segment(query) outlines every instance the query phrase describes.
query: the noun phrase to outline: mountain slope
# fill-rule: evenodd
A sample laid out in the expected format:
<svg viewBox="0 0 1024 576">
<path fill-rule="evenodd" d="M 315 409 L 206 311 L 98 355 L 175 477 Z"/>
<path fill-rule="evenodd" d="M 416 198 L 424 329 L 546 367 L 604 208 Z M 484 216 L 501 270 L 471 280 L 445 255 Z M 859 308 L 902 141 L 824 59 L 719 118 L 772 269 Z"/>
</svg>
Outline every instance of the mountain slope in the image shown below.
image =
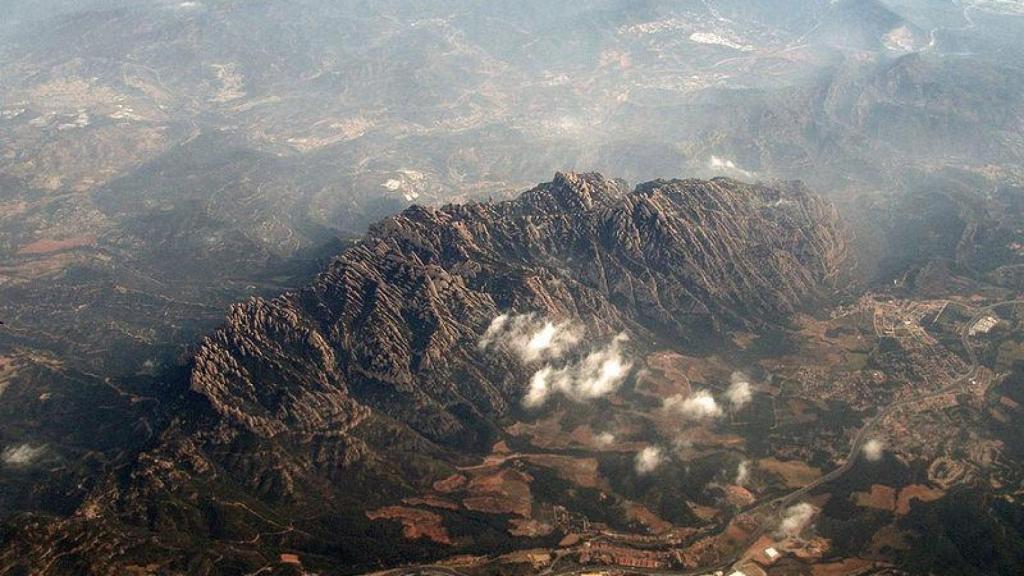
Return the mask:
<svg viewBox="0 0 1024 576">
<path fill-rule="evenodd" d="M 272 300 L 254 298 L 233 308 L 224 326 L 202 342 L 195 355 L 187 392 L 177 401 L 175 418 L 129 470 L 108 479 L 71 519 L 50 524 L 27 518 L 0 558 L 9 565 L 27 559 L 39 573 L 56 573 L 71 566 L 94 573 L 114 573 L 130 564 L 156 563 L 195 573 L 216 573 L 222 560 L 256 570 L 279 550 L 299 550 L 313 562 L 348 569 L 442 554 L 437 546 L 401 544 L 396 534 L 373 532 L 363 512 L 392 502 L 451 474 L 455 466 L 485 452 L 517 414 L 530 379 L 526 364 L 510 347 L 485 348 L 478 343 L 502 313 L 523 313 L 586 325 L 586 342 L 604 341 L 625 330 L 638 346 L 664 338 L 691 348 L 732 328 L 774 322 L 823 293 L 843 260 L 845 243 L 833 208 L 795 183 L 774 188 L 722 179 L 649 182 L 632 189 L 596 174 L 562 174 L 508 202 L 409 209 L 374 226 L 362 242 L 337 257 L 309 286 Z M 44 570 L 46 553 L 54 541 L 68 534 L 65 565 Z"/>
<path fill-rule="evenodd" d="M 288 430 L 318 433 L 357 412 L 345 402 L 353 387 L 387 410 L 417 409 L 401 418 L 432 440 L 445 441 L 451 434 L 470 433 L 442 408 L 464 403 L 483 415 L 504 415 L 517 392 L 515 383 L 490 372 L 480 359 L 464 352 L 490 320 L 504 311 L 539 312 L 551 317 L 598 319 L 597 334 L 626 329 L 693 341 L 692 329 L 759 322 L 792 311 L 832 273 L 844 246 L 834 231 L 834 213 L 796 187 L 785 192 L 724 181 L 652 182 L 627 193 L 619 183 L 594 175 L 569 175 L 529 191 L 515 202 L 445 207 L 439 210 L 413 208 L 376 226 L 362 244 L 342 255 L 306 289 L 270 302 L 255 299 L 233 310 L 226 327 L 205 342 L 197 356 L 191 389 L 207 397 L 222 415 L 265 437 Z"/>
</svg>

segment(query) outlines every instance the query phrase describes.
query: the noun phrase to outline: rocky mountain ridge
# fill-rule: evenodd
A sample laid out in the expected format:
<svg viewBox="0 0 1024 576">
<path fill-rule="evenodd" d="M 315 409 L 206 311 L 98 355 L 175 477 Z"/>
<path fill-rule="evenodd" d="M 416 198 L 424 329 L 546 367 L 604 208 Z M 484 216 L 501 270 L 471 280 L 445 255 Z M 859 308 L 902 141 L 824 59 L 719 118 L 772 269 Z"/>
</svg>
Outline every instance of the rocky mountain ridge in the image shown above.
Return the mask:
<svg viewBox="0 0 1024 576">
<path fill-rule="evenodd" d="M 462 350 L 473 343 L 490 320 L 504 311 L 537 312 L 553 318 L 582 318 L 595 323 L 598 335 L 624 329 L 692 341 L 694 328 L 718 330 L 791 312 L 835 275 L 844 248 L 832 209 L 795 185 L 786 191 L 722 180 L 651 182 L 628 193 L 623 184 L 594 174 L 558 174 L 553 182 L 533 189 L 511 202 L 446 206 L 439 209 L 414 207 L 373 227 L 365 241 L 337 258 L 309 287 L 271 301 L 255 299 L 233 308 L 226 326 L 205 341 L 196 357 L 191 389 L 207 397 L 223 416 L 264 437 L 284 432 L 339 433 L 359 421 L 361 410 L 345 401 L 355 386 L 388 412 L 407 405 L 417 408 L 403 419 L 435 441 L 460 427 L 444 408 L 465 403 L 484 416 L 504 415 L 518 395 L 517 386 Z M 449 391 L 439 380 L 450 380 L 463 388 Z"/>
<path fill-rule="evenodd" d="M 624 183 L 597 175 L 568 173 L 506 202 L 411 208 L 372 227 L 365 240 L 335 258 L 309 286 L 270 300 L 254 298 L 233 307 L 224 325 L 197 347 L 185 394 L 171 423 L 129 469 L 104 481 L 73 518 L 51 524 L 28 519 L 0 559 L 45 564 L 39 555 L 60 535 L 72 534 L 66 561 L 94 573 L 113 572 L 144 560 L 183 562 L 182 548 L 194 552 L 188 572 L 212 573 L 221 559 L 258 568 L 258 557 L 282 546 L 347 567 L 393 562 L 403 554 L 434 556 L 430 548 L 380 550 L 397 539 L 366 528 L 365 509 L 390 502 L 452 473 L 454 466 L 489 448 L 522 403 L 530 373 L 511 349 L 479 347 L 480 337 L 496 317 L 509 311 L 586 324 L 586 340 L 599 341 L 625 331 L 640 345 L 666 338 L 691 349 L 731 328 L 754 327 L 780 319 L 826 291 L 845 259 L 845 239 L 833 208 L 798 184 L 750 185 L 727 179 L 654 181 L 629 190 Z"/>
</svg>

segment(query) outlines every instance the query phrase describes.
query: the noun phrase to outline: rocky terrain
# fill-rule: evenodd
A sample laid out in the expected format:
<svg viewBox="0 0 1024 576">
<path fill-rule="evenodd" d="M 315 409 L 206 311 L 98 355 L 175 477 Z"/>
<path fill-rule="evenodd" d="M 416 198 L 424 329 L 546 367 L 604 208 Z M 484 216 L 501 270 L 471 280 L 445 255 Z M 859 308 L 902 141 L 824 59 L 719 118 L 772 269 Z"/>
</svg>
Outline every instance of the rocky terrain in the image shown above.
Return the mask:
<svg viewBox="0 0 1024 576">
<path fill-rule="evenodd" d="M 253 572 L 266 558 L 229 551 L 277 537 L 327 564 L 361 565 L 376 557 L 420 558 L 455 548 L 531 546 L 553 516 L 554 496 L 533 514 L 484 490 L 492 478 L 465 486 L 472 510 L 394 508 L 390 499 L 366 517 L 368 486 L 406 493 L 463 465 L 536 411 L 522 404 L 593 393 L 604 360 L 655 347 L 703 355 L 762 355 L 790 367 L 789 338 L 773 324 L 801 305 L 827 310 L 838 301 L 817 299 L 819 284 L 866 286 L 905 298 L 970 298 L 965 305 L 1008 299 L 1024 285 L 1021 191 L 1024 187 L 1024 10 L 1007 0 L 620 0 L 485 2 L 474 0 L 195 0 L 8 0 L 0 26 L 0 521 L 35 530 L 14 518 L 40 518 L 38 542 L 50 542 L 51 518 L 96 516 L 63 550 L 64 567 L 93 562 L 104 548 L 118 558 L 168 558 L 201 549 L 194 538 L 217 540 L 216 552 L 195 555 L 197 570 Z M 837 208 L 845 224 L 841 240 L 794 232 L 835 217 L 794 185 L 750 186 L 756 197 L 781 189 L 781 198 L 746 204 L 748 186 L 720 180 L 711 185 L 589 181 L 588 201 L 542 189 L 513 204 L 501 203 L 553 172 L 594 169 L 635 182 L 680 174 L 770 182 L 800 179 Z M 470 347 L 504 313 L 502 336 L 544 327 L 548 315 L 569 356 L 528 360 L 499 346 Z M 537 444 L 562 445 L 561 432 L 598 443 L 570 411 L 564 430 L 531 435 Z M 648 413 L 652 398 L 600 398 L 626 412 Z M 631 451 L 652 424 L 630 422 L 631 437 L 611 446 Z M 249 299 L 214 338 L 200 345 L 234 303 Z M 649 367 L 634 357 L 624 395 Z M 337 259 L 373 222 L 419 205 L 374 227 L 366 239 Z M 520 496 L 524 470 L 502 472 Z M 676 470 L 676 490 L 698 481 Z M 325 545 L 344 530 L 345 550 Z M 433 543 L 398 538 L 406 529 Z M 501 513 L 519 522 L 510 534 Z M 169 498 L 164 486 L 188 487 Z M 153 539 L 166 526 L 176 537 Z"/>
<path fill-rule="evenodd" d="M 858 259 L 868 270 L 887 244 L 877 225 L 908 190 L 953 185 L 966 176 L 974 194 L 1022 183 L 1021 17 L 1011 2 L 969 2 L 778 0 L 526 2 L 504 8 L 466 1 L 398 0 L 374 4 L 312 0 L 223 1 L 16 0 L 0 24 L 0 317 L 0 359 L 7 367 L 3 446 L 42 445 L 71 468 L 97 447 L 81 438 L 47 425 L 53 414 L 22 403 L 48 394 L 74 406 L 75 427 L 90 425 L 89 408 L 96 398 L 118 399 L 105 378 L 147 378 L 187 356 L 186 348 L 219 322 L 229 304 L 252 295 L 268 296 L 301 285 L 346 241 L 362 234 L 370 223 L 409 206 L 504 197 L 559 170 L 600 170 L 635 182 L 683 173 L 703 177 L 723 175 L 748 181 L 801 179 L 842 209 L 857 242 L 872 244 Z M 36 475 L 0 466 L 0 479 L 30 491 Z M 36 507 L 21 498 L 0 493 L 0 514 Z M 954 174 L 941 184 L 924 175 Z"/>
<path fill-rule="evenodd" d="M 567 173 L 505 202 L 411 208 L 372 227 L 366 238 L 334 259 L 308 286 L 269 300 L 254 298 L 233 307 L 224 326 L 198 345 L 186 382 L 168 384 L 165 426 L 127 468 L 105 478 L 67 520 L 23 516 L 8 536 L 2 563 L 30 567 L 33 573 L 56 574 L 74 570 L 114 574 L 140 565 L 209 574 L 258 569 L 285 548 L 341 571 L 437 554 L 429 545 L 412 550 L 390 534 L 367 529 L 366 510 L 388 504 L 451 475 L 455 466 L 486 453 L 523 406 L 530 380 L 527 361 L 510 346 L 485 346 L 509 315 L 532 314 L 558 324 L 569 321 L 586 324 L 586 346 L 629 338 L 628 346 L 642 348 L 663 340 L 695 347 L 730 330 L 774 324 L 828 292 L 844 263 L 846 242 L 834 209 L 799 185 L 753 186 L 726 179 L 653 181 L 631 189 L 599 175 Z M 607 352 L 602 371 L 620 361 Z"/>
</svg>

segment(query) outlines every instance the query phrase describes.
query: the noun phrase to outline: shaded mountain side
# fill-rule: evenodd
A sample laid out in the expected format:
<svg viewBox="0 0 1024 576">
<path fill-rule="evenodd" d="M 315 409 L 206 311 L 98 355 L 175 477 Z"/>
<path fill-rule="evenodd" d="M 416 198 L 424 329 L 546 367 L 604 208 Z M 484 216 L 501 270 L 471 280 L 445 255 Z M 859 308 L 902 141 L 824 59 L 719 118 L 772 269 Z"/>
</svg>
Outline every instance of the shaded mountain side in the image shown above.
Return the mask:
<svg viewBox="0 0 1024 576">
<path fill-rule="evenodd" d="M 1021 188 L 1012 184 L 992 185 L 977 175 L 962 171 L 946 170 L 921 177 L 921 186 L 907 190 L 898 200 L 869 208 L 870 212 L 877 215 L 889 247 L 880 263 L 880 281 L 889 282 L 897 278 L 917 292 L 934 296 L 948 294 L 956 288 L 949 280 L 951 275 L 1012 291 L 1024 287 L 1024 233 L 1020 226 L 1024 213 Z"/>
<path fill-rule="evenodd" d="M 690 350 L 732 327 L 756 327 L 779 320 L 823 294 L 843 263 L 846 243 L 833 208 L 798 184 L 750 185 L 727 179 L 654 181 L 633 189 L 597 174 L 562 174 L 508 202 L 411 208 L 372 227 L 365 240 L 338 256 L 309 286 L 271 300 L 255 298 L 233 307 L 223 327 L 203 341 L 194 357 L 187 390 L 174 402 L 175 418 L 129 468 L 105 480 L 72 518 L 55 522 L 28 516 L 8 536 L 1 563 L 27 563 L 41 575 L 71 568 L 109 574 L 131 564 L 164 563 L 176 570 L 212 574 L 230 565 L 256 570 L 281 549 L 300 550 L 311 563 L 365 567 L 439 555 L 430 545 L 412 545 L 368 525 L 364 511 L 396 500 L 453 472 L 453 466 L 490 447 L 524 395 L 529 373 L 511 349 L 478 347 L 481 335 L 495 317 L 505 312 L 530 313 L 585 323 L 588 339 L 600 340 L 624 330 L 634 335 L 637 346 L 665 337 Z M 61 548 L 63 565 L 46 565 L 51 546 Z"/>
</svg>

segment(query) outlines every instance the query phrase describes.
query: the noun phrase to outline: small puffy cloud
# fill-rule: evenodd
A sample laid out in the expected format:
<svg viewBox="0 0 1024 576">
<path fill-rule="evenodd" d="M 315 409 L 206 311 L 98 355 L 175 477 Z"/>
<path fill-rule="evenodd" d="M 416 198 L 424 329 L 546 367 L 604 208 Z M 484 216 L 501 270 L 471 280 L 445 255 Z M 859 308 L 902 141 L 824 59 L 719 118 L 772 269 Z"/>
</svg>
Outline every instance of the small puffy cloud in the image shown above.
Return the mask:
<svg viewBox="0 0 1024 576">
<path fill-rule="evenodd" d="M 621 344 L 629 339 L 625 334 L 618 334 L 608 346 L 603 349 L 592 352 L 574 369 L 576 382 L 575 391 L 584 398 L 604 396 L 614 391 L 627 375 L 632 365 L 630 361 L 626 360 L 622 355 Z"/>
<path fill-rule="evenodd" d="M 779 531 L 783 536 L 790 537 L 797 537 L 810 524 L 816 512 L 815 507 L 808 503 L 804 502 L 792 506 L 788 508 L 783 512 L 782 519 L 779 526 Z"/>
<path fill-rule="evenodd" d="M 636 454 L 635 461 L 635 469 L 638 474 L 642 475 L 650 473 L 659 467 L 663 463 L 664 459 L 661 449 L 655 446 L 648 446 Z"/>
<path fill-rule="evenodd" d="M 748 179 L 754 177 L 753 173 L 739 167 L 733 160 L 712 155 L 709 161 L 708 165 L 711 170 L 717 172 L 724 173 L 728 175 L 737 175 Z"/>
<path fill-rule="evenodd" d="M 478 345 L 481 350 L 488 348 L 509 323 L 510 318 L 510 314 L 501 314 L 492 319 L 484 334 L 479 341 Z"/>
<path fill-rule="evenodd" d="M 677 394 L 665 399 L 662 406 L 667 410 L 678 413 L 688 419 L 697 420 L 719 417 L 724 413 L 712 395 L 706 390 L 698 390 L 685 397 Z"/>
<path fill-rule="evenodd" d="M 882 459 L 885 449 L 884 443 L 878 439 L 869 439 L 864 445 L 862 449 L 865 458 L 869 461 L 878 461 Z"/>
<path fill-rule="evenodd" d="M 747 460 L 743 460 L 738 464 L 736 476 L 734 480 L 734 484 L 740 486 L 745 486 L 750 479 L 750 462 Z"/>
<path fill-rule="evenodd" d="M 533 407 L 542 405 L 552 393 L 560 393 L 576 401 L 584 401 L 605 396 L 615 391 L 627 377 L 633 363 L 625 357 L 622 350 L 622 344 L 629 339 L 625 334 L 619 334 L 606 347 L 591 352 L 578 362 L 571 362 L 559 368 L 548 365 L 535 372 L 531 379 L 524 402 L 526 406 Z"/>
<path fill-rule="evenodd" d="M 526 406 L 539 406 L 543 404 L 551 392 L 551 376 L 554 370 L 550 367 L 545 367 L 535 373 L 531 378 L 527 393 L 523 401 Z"/>
<path fill-rule="evenodd" d="M 726 397 L 732 406 L 736 409 L 740 409 L 751 401 L 752 397 L 752 392 L 749 378 L 744 374 L 740 372 L 736 372 L 731 375 L 730 384 L 726 392 Z"/>
<path fill-rule="evenodd" d="M 604 432 L 599 434 L 595 437 L 595 441 L 598 446 L 603 447 L 607 447 L 611 445 L 615 442 L 616 439 L 613 433 L 608 432 Z"/>
<path fill-rule="evenodd" d="M 27 466 L 33 463 L 46 452 L 46 447 L 42 446 L 34 447 L 26 443 L 18 445 L 6 447 L 0 454 L 0 459 L 5 465 L 17 467 Z"/>
<path fill-rule="evenodd" d="M 582 328 L 569 321 L 554 322 L 546 319 L 537 318 L 535 314 L 516 315 L 502 314 L 493 319 L 478 343 L 478 347 L 482 351 L 494 346 L 505 346 L 518 355 L 523 362 L 530 362 L 559 358 L 578 344 L 582 335 Z"/>
<path fill-rule="evenodd" d="M 510 350 L 524 363 L 545 363 L 531 377 L 523 403 L 530 407 L 541 406 L 554 393 L 560 393 L 574 400 L 583 401 L 608 395 L 616 390 L 629 374 L 633 363 L 623 355 L 622 344 L 629 339 L 625 334 L 619 334 L 605 347 L 592 350 L 581 358 L 579 354 L 584 329 L 582 325 L 569 321 L 554 321 L 532 314 L 502 314 L 493 319 L 478 342 L 478 348 L 482 351 L 499 347 Z"/>
</svg>

